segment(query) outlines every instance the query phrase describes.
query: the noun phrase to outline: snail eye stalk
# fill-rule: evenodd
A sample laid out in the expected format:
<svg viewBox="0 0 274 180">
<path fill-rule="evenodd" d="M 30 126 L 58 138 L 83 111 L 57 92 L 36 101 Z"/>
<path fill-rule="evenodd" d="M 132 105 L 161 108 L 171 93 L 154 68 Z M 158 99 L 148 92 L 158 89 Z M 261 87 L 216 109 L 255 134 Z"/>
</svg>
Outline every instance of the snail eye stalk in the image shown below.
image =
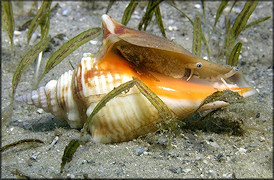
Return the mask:
<svg viewBox="0 0 274 180">
<path fill-rule="evenodd" d="M 201 68 L 202 67 L 202 63 L 198 62 L 196 65 L 197 68 Z"/>
</svg>

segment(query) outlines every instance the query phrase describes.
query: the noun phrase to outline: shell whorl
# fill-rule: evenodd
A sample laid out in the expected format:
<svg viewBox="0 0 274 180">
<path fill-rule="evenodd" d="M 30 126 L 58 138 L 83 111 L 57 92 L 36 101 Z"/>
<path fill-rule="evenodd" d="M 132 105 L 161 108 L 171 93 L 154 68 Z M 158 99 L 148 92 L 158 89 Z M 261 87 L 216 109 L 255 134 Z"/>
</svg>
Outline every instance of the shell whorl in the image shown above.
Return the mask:
<svg viewBox="0 0 274 180">
<path fill-rule="evenodd" d="M 139 91 L 136 87 L 132 87 L 127 93 L 123 93 L 110 100 L 94 117 L 89 127 L 92 137 L 95 142 L 100 142 L 105 143 L 127 141 L 155 130 L 155 124 L 160 118 L 156 109 Z M 95 64 L 94 59 L 89 57 L 83 58 L 75 73 L 75 82 L 77 82 L 76 93 L 82 100 L 87 108 L 86 115 L 89 116 L 99 101 L 103 97 L 114 88 L 128 81 L 132 80 L 133 70 L 131 70 L 126 62 L 121 61 L 120 57 L 114 54 L 110 54 L 105 57 L 106 58 L 101 60 L 102 63 Z M 112 66 L 109 62 L 109 58 L 116 65 Z"/>
</svg>

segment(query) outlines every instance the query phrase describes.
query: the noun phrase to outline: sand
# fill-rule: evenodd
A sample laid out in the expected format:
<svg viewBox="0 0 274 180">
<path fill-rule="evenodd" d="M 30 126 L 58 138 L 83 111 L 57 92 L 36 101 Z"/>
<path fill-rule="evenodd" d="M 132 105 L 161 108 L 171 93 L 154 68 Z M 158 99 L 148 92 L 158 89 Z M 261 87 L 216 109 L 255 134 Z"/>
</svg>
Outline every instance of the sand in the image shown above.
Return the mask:
<svg viewBox="0 0 274 180">
<path fill-rule="evenodd" d="M 244 122 L 245 132 L 243 136 L 237 136 L 226 133 L 217 133 L 210 131 L 179 129 L 177 134 L 172 140 L 172 146 L 167 148 L 167 134 L 159 133 L 152 133 L 145 137 L 141 137 L 132 141 L 112 144 L 97 144 L 91 141 L 79 147 L 73 157 L 72 161 L 65 166 L 63 174 L 59 172 L 63 152 L 67 144 L 73 139 L 79 138 L 80 133 L 77 129 L 72 129 L 65 123 L 50 114 L 20 102 L 13 103 L 13 117 L 2 122 L 2 131 L 1 142 L 3 146 L 22 139 L 39 139 L 45 143 L 34 146 L 28 144 L 17 146 L 1 153 L 1 178 L 10 178 L 26 177 L 33 178 L 234 178 L 273 178 L 273 104 L 272 100 L 273 56 L 273 26 L 272 19 L 245 30 L 240 34 L 239 39 L 243 44 L 239 67 L 248 83 L 258 91 L 258 93 L 245 99 L 242 103 L 234 104 L 224 109 L 218 114 L 224 118 L 239 119 Z M 63 43 L 79 33 L 92 27 L 101 27 L 101 15 L 105 13 L 108 1 L 96 2 L 92 4 L 81 2 L 60 2 L 54 1 L 52 6 L 59 2 L 60 7 L 50 21 L 49 37 L 54 37 L 50 51 L 43 54 L 42 69 L 51 54 Z M 1 109 L 3 118 L 9 103 L 11 90 L 11 80 L 15 69 L 23 56 L 31 47 L 26 42 L 27 31 L 21 31 L 21 34 L 14 37 L 14 50 L 10 50 L 7 34 L 2 29 L 2 47 L 1 62 L 2 67 L 1 80 Z M 187 49 L 192 51 L 192 26 L 184 16 L 166 3 L 161 3 L 161 9 L 167 38 L 173 40 Z M 49 72 L 40 83 L 39 86 L 44 86 L 50 79 L 56 79 L 65 72 L 72 69 L 69 62 L 75 67 L 79 63 L 84 52 L 96 53 L 101 45 L 102 35 L 82 46 L 70 55 L 61 63 Z M 24 72 L 17 89 L 15 96 L 21 95 L 31 91 L 34 77 L 35 63 Z M 185 12 L 192 18 L 202 15 L 202 10 L 199 2 L 177 2 L 179 8 Z M 266 16 L 272 16 L 273 3 L 265 1 L 260 3 L 252 16 L 251 20 Z M 18 6 L 14 6 L 16 28 L 30 18 L 28 11 L 30 4 L 24 2 L 26 11 L 19 11 Z M 108 14 L 118 21 L 121 21 L 123 11 L 128 3 L 118 1 L 113 5 Z M 214 17 L 220 2 L 206 2 L 206 16 L 209 24 L 214 24 Z M 214 35 L 212 39 L 212 60 L 216 61 L 217 50 L 221 48 L 224 36 Z M 145 9 L 138 7 L 127 25 L 135 30 Z M 153 21 L 147 28 L 147 32 L 162 36 L 153 17 Z M 238 2 L 230 18 L 235 19 L 243 6 L 243 2 Z M 32 38 L 30 44 L 36 44 L 39 40 L 39 29 Z M 222 15 L 217 25 L 220 31 L 225 32 L 219 27 L 224 21 L 224 15 Z M 205 50 L 202 50 L 202 58 L 207 55 Z M 224 64 L 224 57 L 217 63 Z"/>
</svg>

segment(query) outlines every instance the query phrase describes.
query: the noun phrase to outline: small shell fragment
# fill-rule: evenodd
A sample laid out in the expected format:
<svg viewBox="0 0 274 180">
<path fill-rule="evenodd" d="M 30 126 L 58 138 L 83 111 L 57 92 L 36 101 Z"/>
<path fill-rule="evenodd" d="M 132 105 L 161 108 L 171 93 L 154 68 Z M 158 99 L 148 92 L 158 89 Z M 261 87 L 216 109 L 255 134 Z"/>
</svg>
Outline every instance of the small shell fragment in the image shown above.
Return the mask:
<svg viewBox="0 0 274 180">
<path fill-rule="evenodd" d="M 43 109 L 39 108 L 38 110 L 37 108 L 37 113 L 41 114 L 45 111 Z"/>
<path fill-rule="evenodd" d="M 22 33 L 19 31 L 15 30 L 14 32 L 14 36 L 20 36 Z"/>
</svg>

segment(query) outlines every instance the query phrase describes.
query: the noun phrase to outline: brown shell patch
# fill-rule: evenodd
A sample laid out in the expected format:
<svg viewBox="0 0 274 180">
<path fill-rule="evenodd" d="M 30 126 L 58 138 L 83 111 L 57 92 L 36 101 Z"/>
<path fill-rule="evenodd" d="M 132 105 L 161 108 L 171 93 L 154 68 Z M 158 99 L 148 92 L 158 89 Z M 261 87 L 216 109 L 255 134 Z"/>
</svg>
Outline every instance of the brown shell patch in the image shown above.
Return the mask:
<svg viewBox="0 0 274 180">
<path fill-rule="evenodd" d="M 76 85 L 75 90 L 74 94 L 75 93 L 77 94 L 82 91 L 83 88 L 82 87 L 81 76 L 82 78 L 82 67 L 81 62 L 78 66 L 77 71 L 75 78 Z"/>
<path fill-rule="evenodd" d="M 62 87 L 61 90 L 62 94 L 61 92 L 61 102 L 59 104 L 62 109 L 65 110 L 66 106 L 66 97 L 65 99 L 66 95 L 65 92 L 67 91 L 67 87 Z"/>
</svg>

